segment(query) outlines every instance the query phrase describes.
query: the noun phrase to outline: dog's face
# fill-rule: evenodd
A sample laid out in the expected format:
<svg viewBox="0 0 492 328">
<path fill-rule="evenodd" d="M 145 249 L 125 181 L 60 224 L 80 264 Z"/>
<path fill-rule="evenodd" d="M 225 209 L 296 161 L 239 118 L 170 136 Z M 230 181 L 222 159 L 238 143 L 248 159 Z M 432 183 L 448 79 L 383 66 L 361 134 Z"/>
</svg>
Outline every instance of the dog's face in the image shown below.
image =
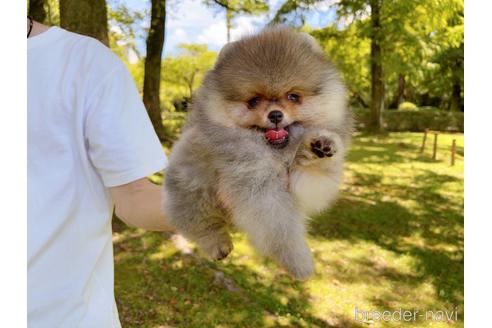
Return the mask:
<svg viewBox="0 0 492 328">
<path fill-rule="evenodd" d="M 221 52 L 214 69 L 207 74 L 203 85 L 208 95 L 207 115 L 214 121 L 229 127 L 245 129 L 254 129 L 263 134 L 270 145 L 277 148 L 285 147 L 288 143 L 289 128 L 294 124 L 300 124 L 306 127 L 325 127 L 338 124 L 342 121 L 345 108 L 345 90 L 336 72 L 325 59 L 322 51 L 311 36 L 282 28 L 265 29 L 258 35 L 250 37 L 228 44 Z"/>
</svg>

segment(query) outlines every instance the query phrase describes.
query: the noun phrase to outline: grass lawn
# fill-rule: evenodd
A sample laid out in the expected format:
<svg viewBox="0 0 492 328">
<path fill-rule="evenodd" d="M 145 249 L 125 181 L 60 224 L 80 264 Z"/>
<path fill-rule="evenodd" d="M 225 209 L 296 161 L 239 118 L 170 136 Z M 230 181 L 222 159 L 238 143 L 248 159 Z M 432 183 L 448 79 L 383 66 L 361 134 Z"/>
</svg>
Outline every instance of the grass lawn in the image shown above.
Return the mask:
<svg viewBox="0 0 492 328">
<path fill-rule="evenodd" d="M 419 154 L 422 133 L 393 133 L 386 137 L 356 135 L 348 159 L 345 181 L 338 202 L 328 211 L 312 219 L 309 239 L 316 261 L 316 276 L 304 283 L 294 281 L 272 262 L 257 256 L 240 233 L 234 233 L 235 250 L 226 260 L 217 263 L 208 261 L 195 250 L 190 254 L 183 254 L 165 234 L 145 232 L 116 223 L 114 236 L 116 297 L 123 327 L 407 327 L 463 327 L 463 231 L 463 135 L 440 135 L 437 162 L 431 159 L 431 137 L 424 155 Z M 362 315 L 356 321 L 355 308 L 361 311 L 377 311 L 418 310 L 415 321 L 406 323 L 402 321 L 363 320 Z M 450 166 L 450 147 L 452 138 L 457 138 L 458 157 L 455 166 Z M 452 320 L 443 319 L 438 311 L 447 311 Z M 428 310 L 434 311 L 434 320 L 425 317 Z M 457 320 L 451 311 L 458 311 Z"/>
</svg>

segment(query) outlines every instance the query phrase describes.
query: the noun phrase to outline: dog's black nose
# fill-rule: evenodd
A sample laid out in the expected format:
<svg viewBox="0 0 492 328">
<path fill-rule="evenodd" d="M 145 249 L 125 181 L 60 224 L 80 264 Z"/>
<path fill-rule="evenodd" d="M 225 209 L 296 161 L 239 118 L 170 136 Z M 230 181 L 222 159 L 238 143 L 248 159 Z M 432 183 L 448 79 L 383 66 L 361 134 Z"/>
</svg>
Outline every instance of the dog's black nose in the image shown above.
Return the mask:
<svg viewBox="0 0 492 328">
<path fill-rule="evenodd" d="M 282 121 L 283 117 L 283 113 L 281 111 L 277 110 L 273 110 L 268 114 L 268 118 L 271 122 L 276 124 Z"/>
</svg>

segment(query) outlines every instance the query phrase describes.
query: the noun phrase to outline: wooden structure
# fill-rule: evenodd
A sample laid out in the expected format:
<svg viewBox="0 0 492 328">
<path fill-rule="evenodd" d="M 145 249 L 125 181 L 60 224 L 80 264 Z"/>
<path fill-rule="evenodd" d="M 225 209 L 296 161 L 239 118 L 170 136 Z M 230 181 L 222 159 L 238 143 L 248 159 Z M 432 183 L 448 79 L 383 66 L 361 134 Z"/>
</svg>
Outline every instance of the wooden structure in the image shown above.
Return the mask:
<svg viewBox="0 0 492 328">
<path fill-rule="evenodd" d="M 432 158 L 433 160 L 437 160 L 437 152 L 438 136 L 440 132 L 439 131 L 425 130 L 424 133 L 422 144 L 420 149 L 420 153 L 424 153 L 425 147 L 426 147 L 427 137 L 428 134 L 431 133 L 434 135 L 433 142 L 433 147 Z M 456 154 L 456 139 L 453 139 L 451 147 L 451 166 L 455 166 Z"/>
</svg>

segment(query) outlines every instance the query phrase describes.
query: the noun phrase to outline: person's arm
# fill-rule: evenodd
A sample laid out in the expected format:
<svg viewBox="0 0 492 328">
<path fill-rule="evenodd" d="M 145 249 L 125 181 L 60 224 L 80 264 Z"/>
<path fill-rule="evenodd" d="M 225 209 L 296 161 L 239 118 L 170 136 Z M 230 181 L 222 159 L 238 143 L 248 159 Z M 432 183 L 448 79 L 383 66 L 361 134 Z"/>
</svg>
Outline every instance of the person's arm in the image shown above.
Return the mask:
<svg viewBox="0 0 492 328">
<path fill-rule="evenodd" d="M 150 182 L 146 177 L 123 185 L 109 188 L 111 194 L 115 205 L 115 214 L 128 225 L 145 229 L 151 231 L 169 231 L 173 230 L 167 224 L 165 216 L 162 212 L 163 193 L 160 187 Z"/>
<path fill-rule="evenodd" d="M 110 192 L 116 211 L 116 215 L 129 225 L 153 231 L 161 231 L 170 230 L 162 213 L 161 187 L 153 184 L 145 178 L 153 173 L 163 170 L 167 164 L 167 158 L 139 94 L 132 76 L 122 61 L 102 44 L 94 40 L 87 40 L 87 65 L 92 72 L 85 82 L 88 89 L 84 91 L 86 95 L 85 104 L 84 134 L 89 159 L 100 177 L 102 183 Z"/>
</svg>

